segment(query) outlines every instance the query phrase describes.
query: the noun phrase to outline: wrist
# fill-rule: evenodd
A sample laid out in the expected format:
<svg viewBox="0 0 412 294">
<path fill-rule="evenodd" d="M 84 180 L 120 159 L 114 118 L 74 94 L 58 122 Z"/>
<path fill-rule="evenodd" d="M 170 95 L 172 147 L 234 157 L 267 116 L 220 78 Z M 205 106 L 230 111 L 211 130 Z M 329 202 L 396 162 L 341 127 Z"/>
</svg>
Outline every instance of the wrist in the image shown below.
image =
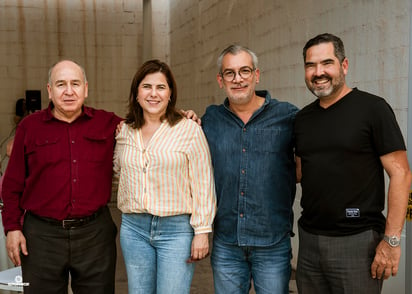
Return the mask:
<svg viewBox="0 0 412 294">
<path fill-rule="evenodd" d="M 385 234 L 383 238 L 384 241 L 390 246 L 394 248 L 400 246 L 401 239 L 400 236 L 396 235 L 387 235 Z"/>
</svg>

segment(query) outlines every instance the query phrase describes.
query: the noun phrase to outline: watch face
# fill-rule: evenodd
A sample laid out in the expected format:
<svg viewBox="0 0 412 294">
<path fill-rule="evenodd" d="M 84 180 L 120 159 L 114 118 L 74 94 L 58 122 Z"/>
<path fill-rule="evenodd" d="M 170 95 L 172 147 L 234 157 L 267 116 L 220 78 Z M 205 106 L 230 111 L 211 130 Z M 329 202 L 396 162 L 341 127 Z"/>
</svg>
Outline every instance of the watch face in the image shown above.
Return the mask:
<svg viewBox="0 0 412 294">
<path fill-rule="evenodd" d="M 390 236 L 392 237 L 388 237 L 387 242 L 388 240 L 389 245 L 391 245 L 393 247 L 399 246 L 400 244 L 400 239 L 395 236 Z"/>
</svg>

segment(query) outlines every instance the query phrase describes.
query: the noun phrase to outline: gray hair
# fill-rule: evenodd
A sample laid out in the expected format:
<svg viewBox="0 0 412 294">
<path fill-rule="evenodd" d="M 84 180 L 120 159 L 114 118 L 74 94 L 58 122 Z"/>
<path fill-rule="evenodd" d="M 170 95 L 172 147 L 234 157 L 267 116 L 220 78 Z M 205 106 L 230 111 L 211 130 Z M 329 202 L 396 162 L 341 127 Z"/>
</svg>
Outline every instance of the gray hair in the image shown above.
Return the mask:
<svg viewBox="0 0 412 294">
<path fill-rule="evenodd" d="M 65 60 L 61 60 L 53 64 L 50 68 L 48 72 L 48 83 L 51 84 L 51 78 L 52 72 L 55 66 L 60 63 L 64 61 L 68 61 L 72 62 L 78 66 L 81 70 L 84 78 L 84 82 L 87 83 L 87 79 L 85 69 L 78 63 L 72 60 L 66 59 Z"/>
<path fill-rule="evenodd" d="M 217 60 L 217 65 L 219 69 L 219 73 L 222 69 L 222 61 L 224 57 L 226 54 L 230 54 L 235 55 L 241 52 L 245 52 L 249 54 L 252 58 L 253 67 L 256 68 L 257 68 L 258 64 L 258 59 L 255 53 L 246 47 L 239 45 L 231 45 L 222 51 Z"/>
</svg>

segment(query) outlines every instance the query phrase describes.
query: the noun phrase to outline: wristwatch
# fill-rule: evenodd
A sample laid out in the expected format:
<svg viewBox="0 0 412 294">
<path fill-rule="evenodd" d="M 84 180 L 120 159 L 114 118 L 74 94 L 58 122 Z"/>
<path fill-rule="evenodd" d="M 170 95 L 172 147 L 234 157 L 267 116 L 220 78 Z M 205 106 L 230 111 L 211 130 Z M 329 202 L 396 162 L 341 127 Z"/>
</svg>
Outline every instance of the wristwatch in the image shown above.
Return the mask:
<svg viewBox="0 0 412 294">
<path fill-rule="evenodd" d="M 394 235 L 395 236 L 390 236 L 384 235 L 383 240 L 387 242 L 391 247 L 396 247 L 400 246 L 400 242 L 401 242 L 400 238 Z"/>
</svg>

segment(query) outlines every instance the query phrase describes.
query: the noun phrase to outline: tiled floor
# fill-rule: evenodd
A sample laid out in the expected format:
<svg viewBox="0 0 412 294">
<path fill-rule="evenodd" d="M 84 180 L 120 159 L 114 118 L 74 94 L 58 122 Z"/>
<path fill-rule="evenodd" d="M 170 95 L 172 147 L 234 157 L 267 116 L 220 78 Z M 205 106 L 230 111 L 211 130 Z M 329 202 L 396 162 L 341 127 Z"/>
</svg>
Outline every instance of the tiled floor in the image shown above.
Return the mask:
<svg viewBox="0 0 412 294">
<path fill-rule="evenodd" d="M 213 293 L 213 280 L 209 257 L 206 259 L 201 261 L 196 264 L 195 272 L 191 288 L 191 294 L 209 294 Z M 122 255 L 119 243 L 118 244 L 118 256 L 116 276 L 116 294 L 127 294 L 127 278 Z M 114 203 L 110 203 L 110 207 L 114 221 L 119 227 L 121 219 L 121 214 Z M 290 280 L 290 293 L 297 293 L 296 285 L 295 280 Z M 251 293 L 255 293 L 252 288 Z"/>
</svg>

